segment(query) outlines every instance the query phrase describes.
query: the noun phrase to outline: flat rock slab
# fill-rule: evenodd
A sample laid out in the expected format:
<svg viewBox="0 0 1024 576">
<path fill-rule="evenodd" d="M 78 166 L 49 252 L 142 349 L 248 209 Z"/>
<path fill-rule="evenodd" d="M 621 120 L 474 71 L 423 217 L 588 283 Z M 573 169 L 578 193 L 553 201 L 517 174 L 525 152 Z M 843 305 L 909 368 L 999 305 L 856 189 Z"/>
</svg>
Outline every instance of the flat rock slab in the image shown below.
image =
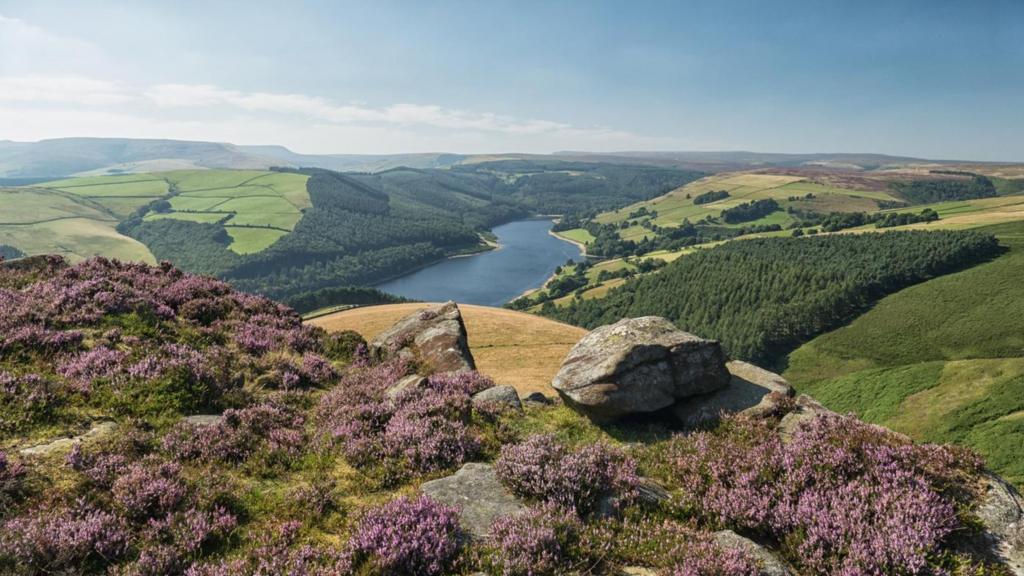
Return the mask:
<svg viewBox="0 0 1024 576">
<path fill-rule="evenodd" d="M 515 387 L 506 385 L 492 387 L 484 390 L 472 396 L 472 403 L 474 407 L 478 407 L 492 405 L 517 411 L 522 411 L 522 404 Z"/>
<path fill-rule="evenodd" d="M 468 346 L 468 338 L 464 322 L 457 304 L 449 302 L 414 312 L 377 336 L 369 345 L 371 354 L 380 359 L 394 354 L 416 360 L 426 365 L 429 370 L 436 372 L 447 372 L 465 370 L 476 370 L 475 362 Z"/>
<path fill-rule="evenodd" d="M 732 414 L 768 411 L 773 397 L 791 397 L 794 393 L 792 386 L 779 375 L 743 361 L 729 361 L 726 366 L 731 376 L 728 386 L 713 393 L 684 399 L 672 406 L 671 410 L 674 416 L 684 428 L 694 429 L 715 423 L 722 413 Z M 773 392 L 777 396 L 770 396 Z"/>
<path fill-rule="evenodd" d="M 62 453 L 70 451 L 75 444 L 98 439 L 110 434 L 117 428 L 117 423 L 110 421 L 104 421 L 95 425 L 89 430 L 83 434 L 78 436 L 62 438 L 46 443 L 21 449 L 19 453 L 24 456 L 29 457 L 37 456 L 42 457 L 57 453 Z"/>
<path fill-rule="evenodd" d="M 668 407 L 685 398 L 712 392 L 726 387 L 731 377 L 725 365 L 725 356 L 719 342 L 703 339 L 679 330 L 666 319 L 651 316 L 625 320 L 595 329 L 578 342 L 567 356 L 552 383 L 567 404 L 596 421 L 609 421 L 632 414 L 654 412 Z"/>
<path fill-rule="evenodd" d="M 714 532 L 714 538 L 717 543 L 724 548 L 737 549 L 744 551 L 757 561 L 761 568 L 760 573 L 764 576 L 790 576 L 794 574 L 787 565 L 767 549 L 751 540 L 737 534 L 729 530 Z"/>
<path fill-rule="evenodd" d="M 476 538 L 485 538 L 490 532 L 491 526 L 496 519 L 518 513 L 525 509 L 525 505 L 508 491 L 499 481 L 493 468 L 490 464 L 468 463 L 452 476 L 424 483 L 421 487 L 421 491 L 435 500 L 459 508 L 461 526 Z"/>
</svg>

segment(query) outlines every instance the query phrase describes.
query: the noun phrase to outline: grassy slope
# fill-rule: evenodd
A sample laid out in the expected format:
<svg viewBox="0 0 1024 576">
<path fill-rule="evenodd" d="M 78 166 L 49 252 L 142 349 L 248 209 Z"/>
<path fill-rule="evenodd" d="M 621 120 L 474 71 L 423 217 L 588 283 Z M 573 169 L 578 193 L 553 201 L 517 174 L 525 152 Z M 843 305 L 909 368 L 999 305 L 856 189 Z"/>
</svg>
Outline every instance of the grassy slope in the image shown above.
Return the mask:
<svg viewBox="0 0 1024 576">
<path fill-rule="evenodd" d="M 587 332 L 582 329 L 532 315 L 503 309 L 463 304 L 461 308 L 468 332 L 470 345 L 479 370 L 491 377 L 498 383 L 512 385 L 523 395 L 538 391 L 551 395 L 550 383 L 569 350 Z M 355 330 L 369 340 L 413 311 L 425 308 L 427 304 L 410 303 L 363 307 L 315 318 L 310 323 L 331 330 Z"/>
<path fill-rule="evenodd" d="M 810 394 L 835 410 L 856 412 L 862 417 L 927 441 L 953 441 L 973 447 L 985 456 L 990 466 L 1019 485 L 1024 484 L 1024 281 L 1024 221 L 982 228 L 996 234 L 1011 251 L 995 260 L 956 274 L 944 276 L 891 295 L 849 325 L 816 338 L 790 355 L 786 376 L 800 390 Z"/>
<path fill-rule="evenodd" d="M 155 258 L 143 244 L 116 232 L 117 217 L 110 208 L 97 199 L 63 191 L 43 188 L 21 188 L 17 189 L 0 189 L 0 202 L 3 208 L 0 218 L 0 243 L 17 247 L 28 255 L 43 254 L 59 254 L 74 262 L 96 255 L 102 255 L 118 259 L 155 263 Z"/>
</svg>

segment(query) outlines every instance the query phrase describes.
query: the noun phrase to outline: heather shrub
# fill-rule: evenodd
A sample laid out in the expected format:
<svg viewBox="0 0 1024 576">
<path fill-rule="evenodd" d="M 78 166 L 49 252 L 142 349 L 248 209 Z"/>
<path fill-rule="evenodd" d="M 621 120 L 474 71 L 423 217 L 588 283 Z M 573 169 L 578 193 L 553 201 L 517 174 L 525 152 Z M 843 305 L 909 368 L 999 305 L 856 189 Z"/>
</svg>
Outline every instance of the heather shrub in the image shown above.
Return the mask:
<svg viewBox="0 0 1024 576">
<path fill-rule="evenodd" d="M 3 524 L 0 533 L 0 558 L 7 556 L 15 562 L 21 572 L 42 574 L 74 571 L 69 573 L 93 571 L 126 554 L 132 537 L 125 521 L 113 514 L 80 502 L 71 507 L 58 509 L 41 509 L 30 515 L 10 519 Z"/>
<path fill-rule="evenodd" d="M 37 425 L 57 422 L 63 419 L 62 409 L 65 404 L 61 385 L 53 381 L 34 374 L 17 375 L 4 371 L 0 371 L 0 435 L 17 433 Z"/>
<path fill-rule="evenodd" d="M 317 548 L 309 545 L 295 546 L 301 525 L 297 522 L 286 522 L 268 530 L 260 531 L 255 537 L 258 543 L 256 547 L 248 551 L 243 557 L 202 564 L 194 564 L 185 571 L 185 576 L 274 576 L 278 575 L 299 576 L 336 576 L 349 573 L 348 560 L 336 550 Z"/>
<path fill-rule="evenodd" d="M 454 508 L 435 502 L 425 495 L 415 499 L 400 497 L 382 506 L 369 510 L 356 527 L 349 545 L 352 567 L 371 566 L 378 573 L 399 575 L 414 574 L 427 576 L 447 574 L 455 561 L 460 550 L 458 515 Z"/>
<path fill-rule="evenodd" d="M 489 573 L 510 576 L 542 576 L 569 573 L 573 567 L 595 569 L 606 554 L 610 542 L 606 541 L 599 543 L 590 537 L 586 527 L 573 511 L 551 504 L 543 504 L 515 515 L 500 518 L 492 524 L 491 534 L 479 554 L 479 564 Z"/>
<path fill-rule="evenodd" d="M 320 347 L 321 353 L 329 359 L 347 364 L 352 364 L 356 358 L 356 352 L 361 346 L 365 349 L 366 341 L 358 332 L 348 330 L 324 334 L 321 340 Z"/>
<path fill-rule="evenodd" d="M 317 410 L 319 437 L 338 446 L 349 463 L 364 470 L 375 469 L 387 476 L 386 483 L 401 481 L 403 475 L 428 473 L 456 467 L 476 455 L 480 448 L 479 436 L 469 426 L 471 411 L 470 393 L 490 381 L 475 373 L 433 376 L 424 388 L 408 390 L 389 398 L 384 392 L 406 374 L 409 366 L 400 360 L 392 360 L 379 364 L 351 369 L 337 386 L 323 396 Z"/>
<path fill-rule="evenodd" d="M 929 573 L 929 558 L 938 550 L 944 539 L 959 525 L 954 504 L 962 495 L 945 489 L 977 472 L 979 463 L 975 457 L 963 459 L 964 453 L 930 446 L 915 446 L 902 437 L 856 420 L 834 415 L 822 415 L 800 425 L 789 443 L 783 443 L 766 423 L 732 418 L 717 432 L 705 432 L 673 439 L 662 455 L 680 492 L 681 510 L 733 528 L 757 531 L 780 540 L 791 559 L 811 573 L 857 575 L 900 573 L 913 574 Z"/>
<path fill-rule="evenodd" d="M 202 425 L 180 422 L 165 435 L 162 442 L 163 449 L 178 459 L 209 461 L 237 464 L 244 463 L 251 468 L 266 471 L 289 467 L 299 455 L 305 443 L 304 417 L 297 409 L 281 402 L 271 400 L 247 408 L 227 410 L 214 424 Z"/>
<path fill-rule="evenodd" d="M 503 446 L 495 467 L 498 478 L 517 495 L 540 500 L 576 510 L 582 514 L 591 512 L 603 496 L 611 496 L 621 502 L 634 498 L 637 481 L 635 462 L 619 450 L 604 444 L 591 444 L 572 451 L 551 435 L 533 435 L 520 444 Z"/>
<path fill-rule="evenodd" d="M 755 576 L 760 574 L 756 561 L 743 551 L 733 548 L 723 548 L 716 543 L 711 533 L 671 520 L 648 518 L 626 519 L 608 539 L 614 542 L 614 556 L 620 563 L 654 567 L 662 569 L 672 576 Z"/>
<path fill-rule="evenodd" d="M 26 469 L 20 462 L 12 461 L 5 452 L 0 451 L 0 519 L 5 516 L 9 508 L 18 501 L 24 489 L 24 482 L 26 474 Z"/>
</svg>

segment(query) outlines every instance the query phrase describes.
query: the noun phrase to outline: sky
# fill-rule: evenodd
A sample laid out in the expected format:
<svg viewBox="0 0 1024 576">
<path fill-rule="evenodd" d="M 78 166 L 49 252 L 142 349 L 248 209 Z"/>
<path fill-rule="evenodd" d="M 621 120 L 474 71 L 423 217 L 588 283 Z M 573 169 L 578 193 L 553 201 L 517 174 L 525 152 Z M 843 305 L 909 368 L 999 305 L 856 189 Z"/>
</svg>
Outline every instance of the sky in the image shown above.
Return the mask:
<svg viewBox="0 0 1024 576">
<path fill-rule="evenodd" d="M 753 1 L 515 1 L 375 0 L 363 2 L 98 1 L 0 0 L 0 140 L 30 141 L 71 136 L 166 138 L 283 145 L 301 153 L 368 153 L 439 152 L 470 153 L 655 150 L 746 150 L 764 152 L 874 152 L 939 159 L 1024 161 L 1024 0 Z"/>
</svg>

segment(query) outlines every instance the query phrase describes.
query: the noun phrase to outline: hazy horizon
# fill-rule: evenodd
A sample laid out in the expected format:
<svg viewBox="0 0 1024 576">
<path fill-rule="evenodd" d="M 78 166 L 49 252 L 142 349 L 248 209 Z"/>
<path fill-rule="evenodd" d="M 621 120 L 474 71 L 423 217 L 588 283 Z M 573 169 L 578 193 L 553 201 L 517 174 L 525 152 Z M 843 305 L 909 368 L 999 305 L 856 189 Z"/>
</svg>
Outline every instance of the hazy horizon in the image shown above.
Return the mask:
<svg viewBox="0 0 1024 576">
<path fill-rule="evenodd" d="M 183 2 L 170 7 L 154 2 L 0 2 L 0 140 L 27 141 L 67 137 L 118 137 L 209 141 L 248 145 L 279 145 L 306 154 L 486 153 L 750 151 L 761 153 L 874 153 L 922 158 L 1012 162 L 1024 160 L 1024 115 L 1016 113 L 1024 85 L 1024 75 L 1011 73 L 1024 65 L 1024 4 L 997 0 L 975 3 L 904 1 L 869 7 L 859 3 L 778 2 L 678 3 L 569 2 L 505 4 L 381 2 L 372 4 L 309 2 L 284 8 L 270 3 L 222 4 Z"/>
</svg>

